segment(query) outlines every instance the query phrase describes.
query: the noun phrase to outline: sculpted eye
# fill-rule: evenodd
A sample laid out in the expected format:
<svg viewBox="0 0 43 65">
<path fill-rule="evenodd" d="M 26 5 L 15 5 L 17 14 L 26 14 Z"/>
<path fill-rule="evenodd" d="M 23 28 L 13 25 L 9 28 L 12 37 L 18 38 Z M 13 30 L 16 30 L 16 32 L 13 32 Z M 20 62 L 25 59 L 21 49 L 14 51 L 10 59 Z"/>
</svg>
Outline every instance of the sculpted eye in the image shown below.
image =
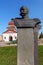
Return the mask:
<svg viewBox="0 0 43 65">
<path fill-rule="evenodd" d="M 24 12 L 23 8 L 22 11 L 23 12 Z"/>
</svg>

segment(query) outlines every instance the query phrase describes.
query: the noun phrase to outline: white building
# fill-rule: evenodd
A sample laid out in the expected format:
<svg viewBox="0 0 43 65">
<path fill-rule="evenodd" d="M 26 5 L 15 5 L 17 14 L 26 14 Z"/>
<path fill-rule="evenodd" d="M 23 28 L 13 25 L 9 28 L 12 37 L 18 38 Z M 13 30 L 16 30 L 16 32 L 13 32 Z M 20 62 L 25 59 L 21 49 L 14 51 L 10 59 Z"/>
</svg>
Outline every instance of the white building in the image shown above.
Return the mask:
<svg viewBox="0 0 43 65">
<path fill-rule="evenodd" d="M 3 38 L 3 41 L 6 42 L 12 41 L 17 39 L 17 32 L 15 28 L 14 22 L 10 21 L 8 24 L 7 30 L 2 34 Z"/>
</svg>

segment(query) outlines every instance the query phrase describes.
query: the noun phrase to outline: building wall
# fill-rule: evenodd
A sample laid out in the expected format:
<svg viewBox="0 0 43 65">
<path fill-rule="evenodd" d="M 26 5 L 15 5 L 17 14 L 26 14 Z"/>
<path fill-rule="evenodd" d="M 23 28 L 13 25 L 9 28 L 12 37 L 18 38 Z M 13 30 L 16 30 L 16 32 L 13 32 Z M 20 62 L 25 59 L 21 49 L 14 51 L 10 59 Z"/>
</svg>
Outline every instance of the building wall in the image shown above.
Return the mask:
<svg viewBox="0 0 43 65">
<path fill-rule="evenodd" d="M 43 45 L 43 38 L 42 38 L 38 40 L 38 45 Z"/>
<path fill-rule="evenodd" d="M 0 35 L 0 41 L 2 41 L 2 35 Z"/>
<path fill-rule="evenodd" d="M 40 34 L 38 34 L 38 45 L 43 45 L 43 38 L 41 38 L 39 39 Z"/>
<path fill-rule="evenodd" d="M 9 37 L 12 36 L 12 39 L 15 40 L 17 39 L 17 33 L 4 33 L 3 36 L 3 41 L 7 42 L 8 40 L 9 42 Z"/>
</svg>

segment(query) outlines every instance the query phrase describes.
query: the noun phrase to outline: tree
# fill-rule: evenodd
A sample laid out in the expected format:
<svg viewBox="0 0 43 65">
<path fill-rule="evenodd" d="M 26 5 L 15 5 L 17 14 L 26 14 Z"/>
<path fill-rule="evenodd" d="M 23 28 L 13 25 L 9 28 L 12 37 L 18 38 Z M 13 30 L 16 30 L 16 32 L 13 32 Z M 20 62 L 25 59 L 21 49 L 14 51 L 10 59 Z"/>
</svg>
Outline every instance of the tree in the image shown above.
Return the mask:
<svg viewBox="0 0 43 65">
<path fill-rule="evenodd" d="M 43 38 L 43 34 L 42 31 L 39 37 L 39 39 Z"/>
</svg>

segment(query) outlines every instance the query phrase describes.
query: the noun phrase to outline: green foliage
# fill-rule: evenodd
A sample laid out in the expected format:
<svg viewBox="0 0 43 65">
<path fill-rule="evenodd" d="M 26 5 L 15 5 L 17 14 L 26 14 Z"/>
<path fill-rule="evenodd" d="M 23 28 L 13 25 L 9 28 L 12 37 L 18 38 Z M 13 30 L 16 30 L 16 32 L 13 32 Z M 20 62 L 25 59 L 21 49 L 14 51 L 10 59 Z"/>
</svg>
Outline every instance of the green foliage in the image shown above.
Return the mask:
<svg viewBox="0 0 43 65">
<path fill-rule="evenodd" d="M 17 65 L 17 47 L 0 47 L 0 65 Z"/>
<path fill-rule="evenodd" d="M 38 46 L 38 65 L 43 65 L 43 46 Z"/>
<path fill-rule="evenodd" d="M 39 37 L 39 39 L 43 38 L 43 33 L 41 33 Z"/>
<path fill-rule="evenodd" d="M 17 47 L 13 47 L 15 46 L 11 47 L 0 47 L 0 65 L 17 65 Z M 38 65 L 43 65 L 43 46 L 38 46 Z"/>
<path fill-rule="evenodd" d="M 14 40 L 10 42 L 13 44 L 17 43 L 17 40 Z"/>
<path fill-rule="evenodd" d="M 16 44 L 18 40 L 12 40 L 14 41 L 10 41 L 6 43 L 10 45 L 11 44 Z"/>
</svg>

